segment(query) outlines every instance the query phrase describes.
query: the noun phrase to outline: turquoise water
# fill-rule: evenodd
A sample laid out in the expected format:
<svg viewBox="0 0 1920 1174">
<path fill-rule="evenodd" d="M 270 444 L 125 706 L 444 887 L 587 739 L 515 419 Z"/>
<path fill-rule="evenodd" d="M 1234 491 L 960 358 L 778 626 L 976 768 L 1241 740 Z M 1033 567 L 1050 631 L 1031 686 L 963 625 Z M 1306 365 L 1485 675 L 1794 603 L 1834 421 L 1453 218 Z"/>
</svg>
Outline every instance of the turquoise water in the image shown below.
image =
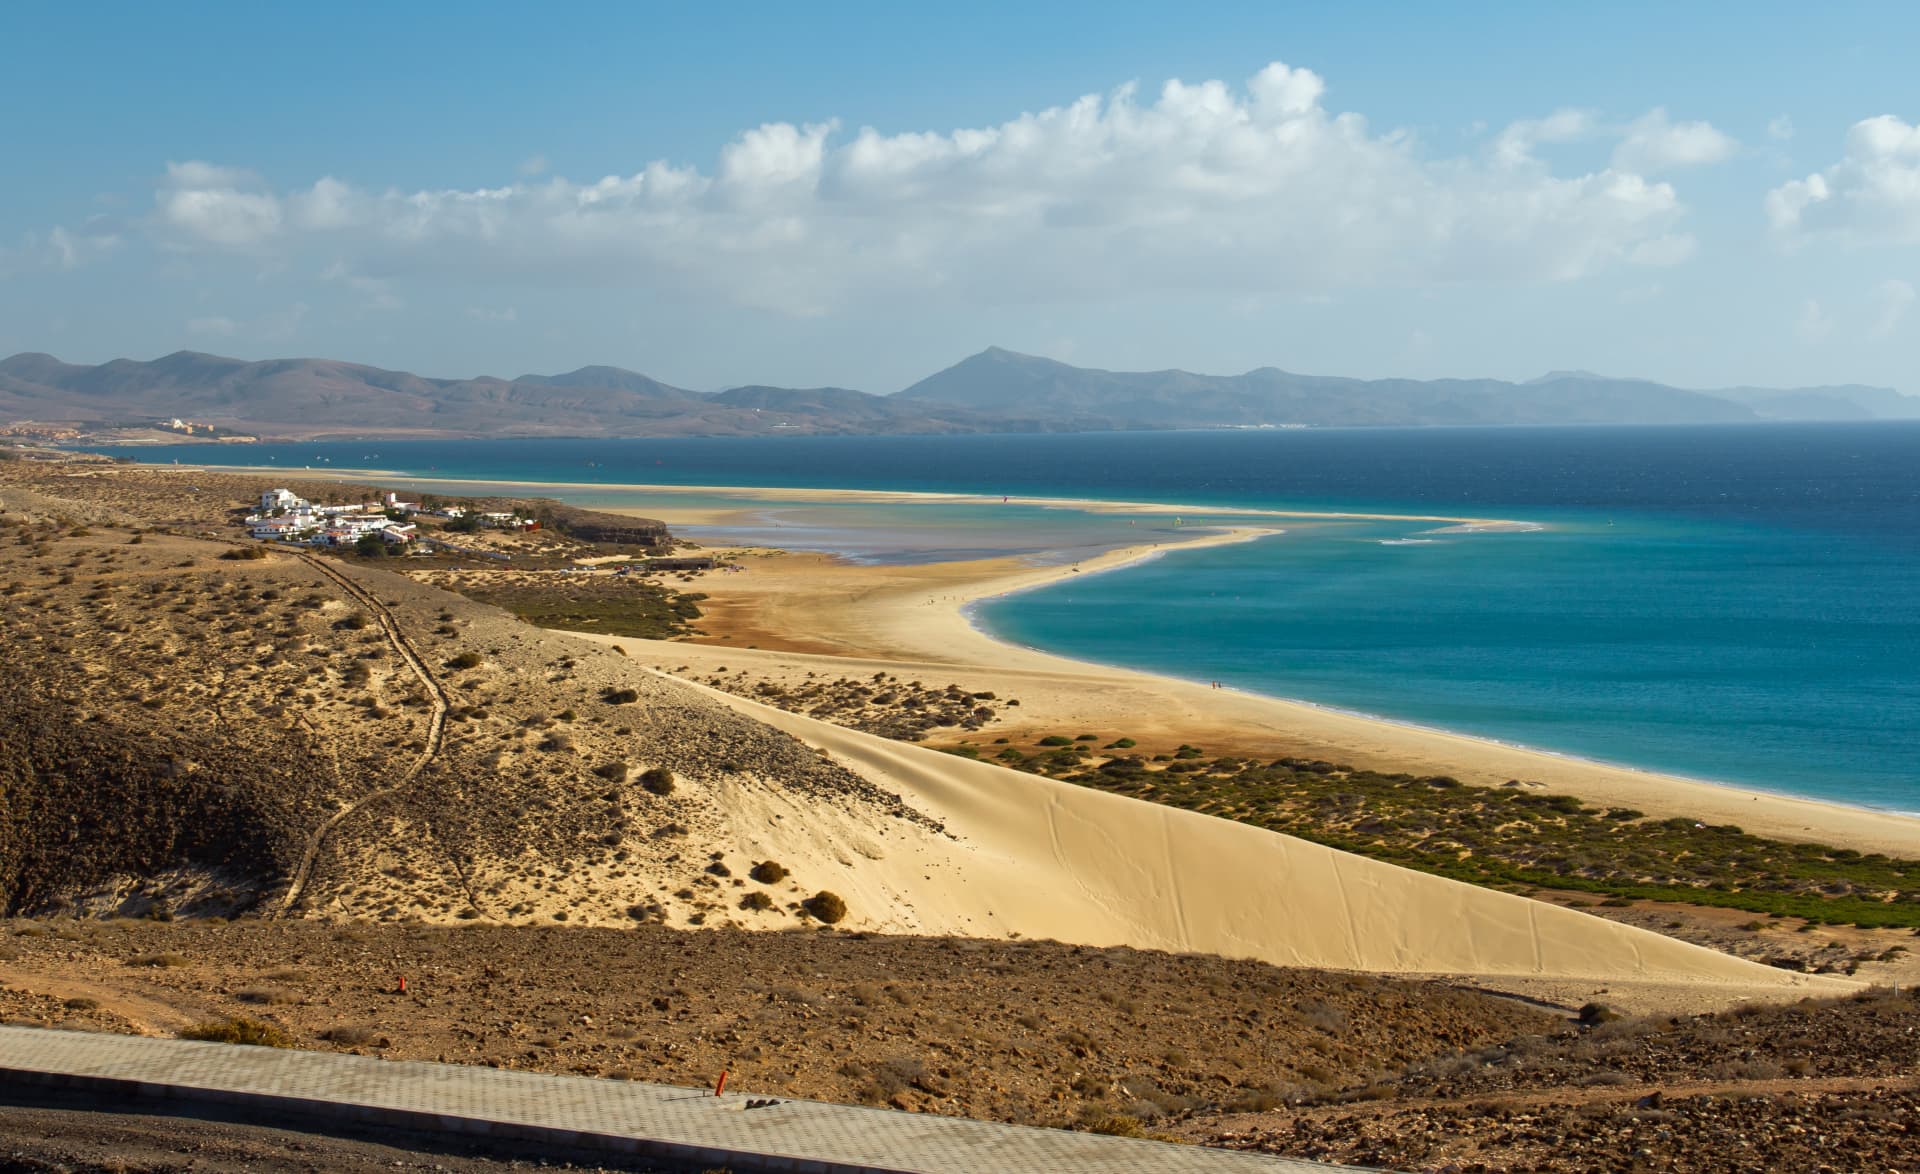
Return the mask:
<svg viewBox="0 0 1920 1174">
<path fill-rule="evenodd" d="M 610 487 L 622 483 L 793 486 L 1002 493 L 1182 503 L 1189 526 L 1230 509 L 1346 509 L 1510 517 L 1544 524 L 1534 533 L 1435 533 L 1423 522 L 1281 523 L 1288 533 L 1249 544 L 1200 550 L 982 605 L 979 621 L 1009 639 L 1078 657 L 1202 679 L 1612 762 L 1902 810 L 1920 809 L 1920 426 L 1880 424 L 1702 428 L 1361 430 L 1042 436 L 630 441 L 429 442 L 122 450 L 139 458 L 403 469 L 415 474 L 600 483 L 565 493 L 576 500 L 646 506 L 647 497 Z M 870 559 L 946 558 L 1009 551 L 1056 558 L 1179 532 L 1169 516 L 1132 517 L 994 503 L 932 506 L 765 506 L 728 537 L 849 551 Z"/>
<path fill-rule="evenodd" d="M 1437 536 L 1403 545 L 1422 528 L 1379 524 L 1305 529 L 1243 547 L 1193 551 L 1151 565 L 987 604 L 980 614 L 989 629 L 1025 644 L 1613 762 L 1901 809 L 1916 808 L 1915 652 L 1920 636 L 1913 614 L 1883 606 L 1884 598 L 1844 603 L 1809 577 L 1880 584 L 1911 572 L 1910 563 L 1866 542 L 1821 540 L 1732 526 L 1628 515 L 1607 521 L 1559 516 L 1540 533 Z"/>
</svg>

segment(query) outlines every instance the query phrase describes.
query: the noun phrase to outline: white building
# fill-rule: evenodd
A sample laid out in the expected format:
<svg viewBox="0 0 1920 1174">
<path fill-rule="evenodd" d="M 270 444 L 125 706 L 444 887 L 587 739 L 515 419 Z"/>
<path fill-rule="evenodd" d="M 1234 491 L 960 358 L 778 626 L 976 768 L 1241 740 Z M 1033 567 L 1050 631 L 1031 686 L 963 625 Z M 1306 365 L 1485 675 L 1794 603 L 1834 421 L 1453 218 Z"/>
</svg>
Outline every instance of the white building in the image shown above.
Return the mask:
<svg viewBox="0 0 1920 1174">
<path fill-rule="evenodd" d="M 309 503 L 283 487 L 262 492 L 260 500 L 260 512 L 269 513 L 275 510 L 297 511 L 306 509 Z"/>
</svg>

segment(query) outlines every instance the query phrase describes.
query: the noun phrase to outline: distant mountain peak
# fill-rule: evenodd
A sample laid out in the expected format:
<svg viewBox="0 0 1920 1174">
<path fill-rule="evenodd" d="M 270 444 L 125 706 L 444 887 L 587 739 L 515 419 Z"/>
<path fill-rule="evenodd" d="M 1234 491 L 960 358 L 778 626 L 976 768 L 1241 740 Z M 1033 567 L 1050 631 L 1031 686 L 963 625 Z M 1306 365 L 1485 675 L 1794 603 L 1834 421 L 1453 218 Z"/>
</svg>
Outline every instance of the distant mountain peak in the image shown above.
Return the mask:
<svg viewBox="0 0 1920 1174">
<path fill-rule="evenodd" d="M 1571 379 L 1598 380 L 1611 380 L 1613 377 L 1582 369 L 1556 369 L 1524 382 L 1528 386 Z"/>
</svg>

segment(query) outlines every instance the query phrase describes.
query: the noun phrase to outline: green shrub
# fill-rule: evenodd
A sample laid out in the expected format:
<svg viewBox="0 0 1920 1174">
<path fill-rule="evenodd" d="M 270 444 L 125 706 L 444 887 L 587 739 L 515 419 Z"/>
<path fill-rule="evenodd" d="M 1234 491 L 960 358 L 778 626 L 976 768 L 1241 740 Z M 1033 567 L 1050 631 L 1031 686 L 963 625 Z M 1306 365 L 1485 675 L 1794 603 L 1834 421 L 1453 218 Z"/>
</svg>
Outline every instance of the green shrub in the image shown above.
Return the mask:
<svg viewBox="0 0 1920 1174">
<path fill-rule="evenodd" d="M 676 788 L 675 776 L 669 769 L 662 767 L 652 767 L 641 774 L 640 781 L 642 788 L 651 794 L 664 797 L 672 794 Z"/>
<path fill-rule="evenodd" d="M 1071 746 L 1074 740 L 1062 735 L 1049 735 L 1038 740 L 1038 745 L 1052 747 Z"/>
<path fill-rule="evenodd" d="M 630 769 L 626 763 L 614 761 L 606 763 L 594 768 L 592 773 L 599 777 L 616 783 L 623 782 L 627 779 Z"/>
<path fill-rule="evenodd" d="M 765 861 L 754 864 L 749 874 L 754 881 L 764 884 L 774 884 L 783 880 L 789 875 L 789 871 L 780 863 L 773 861 Z"/>
<path fill-rule="evenodd" d="M 268 552 L 265 547 L 257 546 L 230 548 L 218 557 L 224 560 L 243 561 L 260 560 L 268 557 Z"/>
<path fill-rule="evenodd" d="M 759 912 L 773 908 L 774 902 L 768 894 L 760 891 L 752 891 L 745 894 L 739 902 L 739 907 L 744 910 Z"/>
<path fill-rule="evenodd" d="M 456 670 L 470 669 L 479 666 L 483 661 L 483 657 L 478 653 L 469 651 L 458 654 L 446 661 L 446 667 Z"/>
<path fill-rule="evenodd" d="M 636 702 L 639 697 L 638 691 L 630 688 L 616 689 L 611 689 L 604 690 L 601 696 L 603 701 L 608 704 L 630 704 Z"/>
</svg>

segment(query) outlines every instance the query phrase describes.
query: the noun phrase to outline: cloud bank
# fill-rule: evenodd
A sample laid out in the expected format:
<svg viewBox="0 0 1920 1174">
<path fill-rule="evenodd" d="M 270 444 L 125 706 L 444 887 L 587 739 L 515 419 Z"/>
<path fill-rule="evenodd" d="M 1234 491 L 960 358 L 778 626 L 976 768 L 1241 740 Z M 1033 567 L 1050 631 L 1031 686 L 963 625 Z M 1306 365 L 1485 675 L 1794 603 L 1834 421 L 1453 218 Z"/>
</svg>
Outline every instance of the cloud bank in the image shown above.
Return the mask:
<svg viewBox="0 0 1920 1174">
<path fill-rule="evenodd" d="M 1765 208 L 1772 229 L 1785 236 L 1833 235 L 1860 244 L 1920 244 L 1920 125 L 1910 125 L 1890 114 L 1855 122 L 1846 135 L 1841 161 L 1825 169 L 1774 188 L 1766 197 Z"/>
<path fill-rule="evenodd" d="M 1307 295 L 1368 287 L 1575 279 L 1617 264 L 1673 264 L 1692 252 L 1675 189 L 1650 175 L 1728 157 L 1734 141 L 1704 122 L 1672 122 L 1660 108 L 1623 127 L 1603 128 L 1590 113 L 1567 111 L 1510 125 L 1472 156 L 1429 159 L 1414 135 L 1375 132 L 1359 114 L 1330 112 L 1318 74 L 1275 62 L 1242 86 L 1168 81 L 1149 102 L 1130 85 L 983 128 L 886 134 L 867 127 L 846 135 L 837 123 L 760 125 L 724 145 L 711 171 L 656 160 L 634 172 L 581 183 L 529 166 L 499 188 L 374 191 L 327 175 L 305 187 L 278 191 L 251 171 L 194 160 L 169 164 L 147 225 L 165 248 L 289 259 L 310 248 L 374 280 L 424 276 L 564 286 L 643 286 L 665 293 L 698 292 L 786 314 L 819 314 L 860 299 L 924 296 L 991 302 L 1102 298 L 1182 289 Z M 1610 163 L 1578 174 L 1557 174 L 1535 148 L 1599 137 L 1616 141 Z"/>
</svg>

